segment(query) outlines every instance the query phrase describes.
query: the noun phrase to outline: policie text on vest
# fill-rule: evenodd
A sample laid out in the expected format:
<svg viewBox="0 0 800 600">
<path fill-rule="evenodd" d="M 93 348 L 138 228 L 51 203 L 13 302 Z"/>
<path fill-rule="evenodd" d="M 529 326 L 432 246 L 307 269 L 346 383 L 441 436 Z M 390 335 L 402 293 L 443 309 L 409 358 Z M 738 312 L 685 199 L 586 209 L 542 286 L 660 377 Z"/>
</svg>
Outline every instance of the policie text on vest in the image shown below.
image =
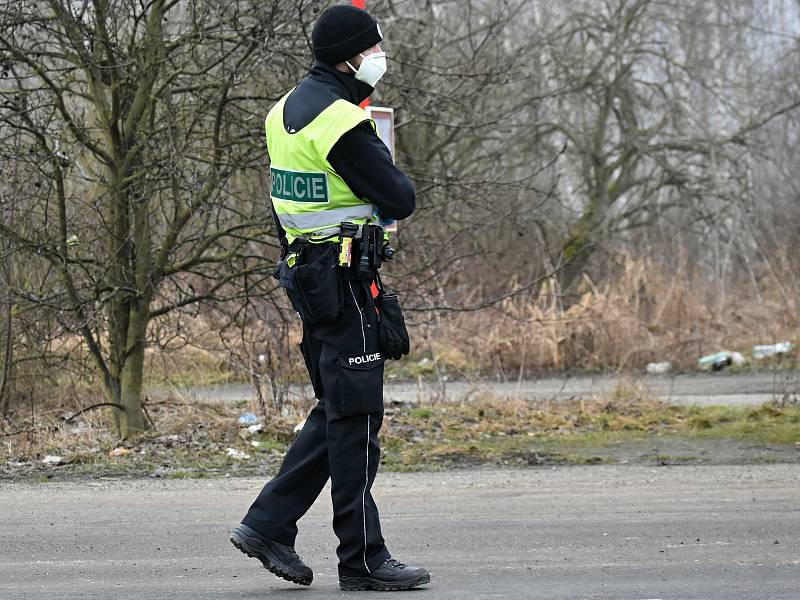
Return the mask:
<svg viewBox="0 0 800 600">
<path fill-rule="evenodd" d="M 297 202 L 329 203 L 327 179 L 327 174 L 323 172 L 304 172 L 287 170 L 271 167 L 271 196 L 278 199 Z"/>
</svg>

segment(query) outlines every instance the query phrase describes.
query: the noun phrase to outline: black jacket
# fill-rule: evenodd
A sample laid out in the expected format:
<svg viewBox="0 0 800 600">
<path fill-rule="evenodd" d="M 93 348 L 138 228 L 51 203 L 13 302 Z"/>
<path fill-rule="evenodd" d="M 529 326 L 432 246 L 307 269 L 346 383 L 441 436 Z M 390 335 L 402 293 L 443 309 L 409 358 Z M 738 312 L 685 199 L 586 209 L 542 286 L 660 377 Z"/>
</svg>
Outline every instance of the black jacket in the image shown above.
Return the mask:
<svg viewBox="0 0 800 600">
<path fill-rule="evenodd" d="M 390 219 L 404 219 L 411 215 L 415 208 L 415 189 L 408 177 L 394 165 L 389 151 L 368 122 L 364 122 L 343 135 L 329 152 L 327 160 L 357 197 L 365 198 L 378 207 L 382 217 Z M 337 99 L 344 99 L 357 105 L 372 93 L 372 87 L 356 79 L 350 74 L 341 72 L 324 63 L 315 62 L 309 73 L 289 96 L 284 107 L 284 127 L 291 133 L 301 130 Z"/>
</svg>

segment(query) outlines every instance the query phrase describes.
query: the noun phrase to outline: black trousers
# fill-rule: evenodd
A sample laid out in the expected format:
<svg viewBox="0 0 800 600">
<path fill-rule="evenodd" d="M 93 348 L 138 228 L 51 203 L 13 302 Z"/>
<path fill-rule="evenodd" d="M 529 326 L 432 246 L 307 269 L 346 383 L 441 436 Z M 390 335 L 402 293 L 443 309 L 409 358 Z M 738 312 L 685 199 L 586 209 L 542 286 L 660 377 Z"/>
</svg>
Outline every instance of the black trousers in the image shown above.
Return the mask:
<svg viewBox="0 0 800 600">
<path fill-rule="evenodd" d="M 368 288 L 360 281 L 343 280 L 343 307 L 340 318 L 333 322 L 305 325 L 301 347 L 318 402 L 311 411 L 301 431 L 288 451 L 277 476 L 265 485 L 242 522 L 270 539 L 293 546 L 297 535 L 297 522 L 310 508 L 330 477 L 333 508 L 333 528 L 339 540 L 337 551 L 340 575 L 361 575 L 371 573 L 390 556 L 381 533 L 378 511 L 370 491 L 380 462 L 380 450 L 377 436 L 383 421 L 383 359 L 378 348 L 376 312 L 369 302 Z"/>
</svg>

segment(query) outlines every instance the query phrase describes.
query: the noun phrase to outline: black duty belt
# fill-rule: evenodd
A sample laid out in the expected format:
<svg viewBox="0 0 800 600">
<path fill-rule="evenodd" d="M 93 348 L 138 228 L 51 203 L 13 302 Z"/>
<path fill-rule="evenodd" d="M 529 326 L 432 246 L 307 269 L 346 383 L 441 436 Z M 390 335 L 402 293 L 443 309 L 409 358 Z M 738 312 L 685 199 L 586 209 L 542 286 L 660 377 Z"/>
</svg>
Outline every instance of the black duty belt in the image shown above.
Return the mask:
<svg viewBox="0 0 800 600">
<path fill-rule="evenodd" d="M 339 265 L 342 276 L 347 280 L 365 280 L 372 281 L 377 278 L 377 273 L 383 263 L 392 259 L 396 251 L 384 240 L 384 231 L 381 226 L 369 224 L 360 225 L 343 221 L 340 231 L 340 240 L 338 244 L 332 240 L 328 242 L 313 242 L 302 237 L 296 237 L 287 248 L 286 254 L 282 256 L 273 275 L 279 281 L 281 286 L 292 289 L 291 270 L 287 261 L 287 256 L 294 255 L 299 264 L 310 262 L 333 243 L 338 247 Z"/>
</svg>

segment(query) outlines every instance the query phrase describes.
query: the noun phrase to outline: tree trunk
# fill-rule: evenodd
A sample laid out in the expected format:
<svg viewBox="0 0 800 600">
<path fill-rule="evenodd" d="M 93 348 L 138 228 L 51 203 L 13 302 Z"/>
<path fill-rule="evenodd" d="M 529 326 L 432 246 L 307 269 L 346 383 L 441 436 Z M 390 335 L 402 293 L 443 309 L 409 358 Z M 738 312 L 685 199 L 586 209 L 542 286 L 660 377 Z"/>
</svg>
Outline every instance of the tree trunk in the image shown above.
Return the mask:
<svg viewBox="0 0 800 600">
<path fill-rule="evenodd" d="M 147 328 L 150 320 L 149 305 L 149 298 L 127 299 L 111 309 L 111 313 L 117 317 L 124 313 L 124 328 L 115 323 L 116 327 L 111 327 L 111 359 L 109 363 L 109 376 L 106 385 L 106 393 L 110 402 L 121 405 L 124 409 L 114 409 L 114 430 L 121 439 L 132 439 L 147 429 L 145 421 L 143 405 L 143 379 Z"/>
<path fill-rule="evenodd" d="M 120 415 L 119 433 L 122 438 L 129 439 L 145 431 L 145 424 L 142 401 L 144 361 L 144 343 L 140 342 L 131 352 L 128 356 L 121 374 L 119 403 L 126 408 Z"/>
<path fill-rule="evenodd" d="M 11 294 L 9 288 L 10 280 L 9 282 L 8 271 L 5 262 L 0 267 L 0 282 L 2 285 L 0 288 L 0 310 L 2 310 L 4 319 L 2 337 L 3 341 L 2 360 L 2 372 L 0 372 L 0 414 L 5 414 L 9 411 L 10 405 L 10 396 L 11 378 L 13 363 L 13 348 L 12 307 Z"/>
<path fill-rule="evenodd" d="M 565 262 L 564 266 L 560 271 L 558 277 L 564 308 L 569 307 L 577 302 L 577 288 L 582 276 L 586 271 L 590 260 L 594 253 L 596 246 L 594 242 L 588 238 L 582 239 L 571 239 L 564 247 L 562 252 Z"/>
<path fill-rule="evenodd" d="M 120 375 L 119 396 L 119 403 L 125 408 L 120 415 L 119 434 L 123 439 L 130 439 L 146 430 L 143 407 L 143 379 L 147 325 L 149 320 L 148 301 L 144 300 L 136 300 L 131 304 L 125 356 Z"/>
<path fill-rule="evenodd" d="M 587 267 L 590 260 L 597 246 L 595 239 L 598 227 L 597 208 L 599 203 L 596 199 L 592 199 L 578 220 L 573 223 L 569 231 L 569 237 L 562 249 L 561 256 L 563 265 L 559 272 L 558 279 L 561 290 L 563 304 L 566 308 L 578 300 L 575 296 L 575 289 Z"/>
</svg>

